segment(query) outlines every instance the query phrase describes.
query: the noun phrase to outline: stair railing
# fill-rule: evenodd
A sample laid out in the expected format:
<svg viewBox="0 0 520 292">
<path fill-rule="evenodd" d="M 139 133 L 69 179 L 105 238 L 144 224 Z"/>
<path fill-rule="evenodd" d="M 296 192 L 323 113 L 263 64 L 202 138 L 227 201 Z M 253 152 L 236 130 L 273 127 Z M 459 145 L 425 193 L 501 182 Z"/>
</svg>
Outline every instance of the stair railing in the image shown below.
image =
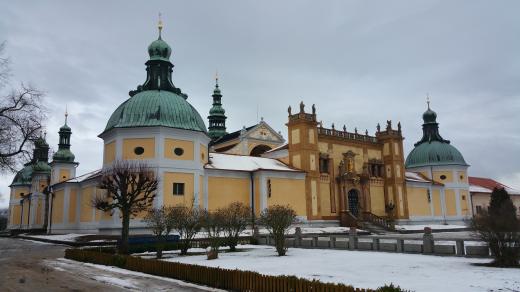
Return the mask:
<svg viewBox="0 0 520 292">
<path fill-rule="evenodd" d="M 394 231 L 395 227 L 394 222 L 386 218 L 381 217 L 370 212 L 363 212 L 363 218 L 364 220 L 388 230 Z"/>
</svg>

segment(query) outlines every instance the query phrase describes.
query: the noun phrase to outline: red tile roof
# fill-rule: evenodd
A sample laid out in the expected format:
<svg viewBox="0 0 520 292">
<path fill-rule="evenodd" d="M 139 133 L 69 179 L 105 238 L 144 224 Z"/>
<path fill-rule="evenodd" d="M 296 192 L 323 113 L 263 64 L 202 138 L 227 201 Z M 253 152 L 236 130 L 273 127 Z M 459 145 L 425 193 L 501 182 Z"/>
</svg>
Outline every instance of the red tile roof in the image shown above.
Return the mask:
<svg viewBox="0 0 520 292">
<path fill-rule="evenodd" d="M 470 189 L 470 191 L 472 186 L 476 186 L 487 189 L 488 189 L 490 193 L 495 187 L 502 188 L 506 189 L 507 192 L 511 194 L 520 194 L 520 191 L 519 191 L 501 183 L 489 178 L 473 177 L 468 177 L 469 181 Z"/>
</svg>

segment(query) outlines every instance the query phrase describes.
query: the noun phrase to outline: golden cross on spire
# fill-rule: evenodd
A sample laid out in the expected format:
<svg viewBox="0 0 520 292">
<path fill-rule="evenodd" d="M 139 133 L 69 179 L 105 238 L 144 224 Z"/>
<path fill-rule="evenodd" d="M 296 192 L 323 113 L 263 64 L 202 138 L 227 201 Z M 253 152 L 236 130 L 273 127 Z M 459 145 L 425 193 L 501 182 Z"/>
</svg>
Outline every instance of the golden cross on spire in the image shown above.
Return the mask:
<svg viewBox="0 0 520 292">
<path fill-rule="evenodd" d="M 215 73 L 215 78 L 217 86 L 218 86 L 218 78 L 219 80 L 218 74 L 218 70 L 216 70 Z"/>
<path fill-rule="evenodd" d="M 430 97 L 428 92 L 426 95 L 428 109 L 430 109 Z"/>
<path fill-rule="evenodd" d="M 158 20 L 158 26 L 159 34 L 159 38 L 161 38 L 161 32 L 163 28 L 163 25 L 161 17 L 161 13 L 159 11 Z"/>
<path fill-rule="evenodd" d="M 68 113 L 67 105 L 66 104 L 65 115 L 64 113 L 65 117 L 65 125 L 67 125 Z"/>
</svg>

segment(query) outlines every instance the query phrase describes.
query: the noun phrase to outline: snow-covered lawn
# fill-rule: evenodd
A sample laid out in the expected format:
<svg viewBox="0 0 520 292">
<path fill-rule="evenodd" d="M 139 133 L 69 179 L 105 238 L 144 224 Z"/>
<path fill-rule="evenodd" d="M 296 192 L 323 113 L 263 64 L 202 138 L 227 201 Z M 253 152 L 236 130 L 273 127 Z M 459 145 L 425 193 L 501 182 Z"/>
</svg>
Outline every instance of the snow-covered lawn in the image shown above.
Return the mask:
<svg viewBox="0 0 520 292">
<path fill-rule="evenodd" d="M 176 256 L 164 260 L 200 265 L 254 271 L 269 275 L 292 275 L 312 279 L 318 279 L 324 282 L 332 282 L 348 284 L 360 288 L 376 288 L 385 284 L 394 283 L 405 289 L 417 291 L 495 291 L 500 289 L 510 291 L 520 291 L 520 269 L 506 269 L 492 268 L 472 265 L 472 263 L 487 263 L 490 259 L 476 259 L 377 252 L 352 251 L 344 250 L 303 249 L 292 248 L 288 250 L 287 256 L 278 257 L 273 247 L 246 245 L 238 247 L 245 251 L 230 253 L 221 253 L 217 260 L 206 260 L 206 255 Z M 189 251 L 203 251 L 197 249 Z"/>
<path fill-rule="evenodd" d="M 35 235 L 23 234 L 23 236 L 35 238 L 53 240 L 62 241 L 75 242 L 77 238 L 83 236 L 92 235 L 94 234 L 79 234 L 69 233 L 71 234 L 67 234 L 41 235 Z"/>
<path fill-rule="evenodd" d="M 418 231 L 422 231 L 425 227 L 429 227 L 433 230 L 438 230 L 457 229 L 461 229 L 468 228 L 468 226 L 462 225 L 441 225 L 443 224 L 437 225 L 433 224 L 431 225 L 395 225 L 396 230 Z"/>
</svg>

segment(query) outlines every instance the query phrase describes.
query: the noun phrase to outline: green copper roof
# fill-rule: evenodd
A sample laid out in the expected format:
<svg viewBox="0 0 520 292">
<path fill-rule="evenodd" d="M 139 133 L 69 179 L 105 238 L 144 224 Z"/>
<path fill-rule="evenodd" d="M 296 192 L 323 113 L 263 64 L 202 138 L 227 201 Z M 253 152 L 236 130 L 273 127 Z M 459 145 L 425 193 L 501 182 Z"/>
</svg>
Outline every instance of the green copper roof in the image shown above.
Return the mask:
<svg viewBox="0 0 520 292">
<path fill-rule="evenodd" d="M 47 162 L 41 161 L 39 161 L 34 164 L 33 163 L 32 169 L 33 167 L 33 172 L 42 172 L 49 173 L 51 172 L 51 168 Z"/>
<path fill-rule="evenodd" d="M 449 165 L 458 165 L 465 166 L 469 165 L 465 161 L 461 153 L 452 145 L 447 143 L 436 141 L 422 143 L 414 148 L 407 157 L 404 167 L 409 168 L 426 166 Z"/>
<path fill-rule="evenodd" d="M 11 186 L 31 185 L 33 169 L 31 164 L 27 164 L 19 171 L 18 171 L 13 180 L 11 184 Z"/>
<path fill-rule="evenodd" d="M 172 51 L 170 47 L 166 42 L 162 40 L 161 36 L 159 36 L 159 38 L 151 43 L 148 48 L 148 52 L 150 57 L 150 60 L 161 60 L 168 61 Z"/>
<path fill-rule="evenodd" d="M 443 139 L 439 132 L 438 122 L 436 121 L 437 115 L 433 110 L 431 110 L 428 101 L 428 108 L 423 114 L 423 136 L 420 141 L 414 144 L 415 148 L 410 152 L 406 159 L 405 166 L 406 168 L 410 168 L 427 166 L 450 165 L 455 165 L 468 166 L 460 152 L 455 147 L 451 145 L 449 140 Z"/>
<path fill-rule="evenodd" d="M 58 162 L 74 162 L 75 156 L 70 150 L 71 149 L 59 149 L 53 156 L 53 161 Z"/>
<path fill-rule="evenodd" d="M 206 133 L 206 128 L 203 120 L 195 108 L 188 103 L 184 97 L 173 92 L 161 90 L 148 90 L 137 93 L 127 100 L 117 108 L 111 116 L 104 131 L 105 132 L 113 128 L 143 127 L 154 126 L 161 126 L 198 131 Z"/>
</svg>

